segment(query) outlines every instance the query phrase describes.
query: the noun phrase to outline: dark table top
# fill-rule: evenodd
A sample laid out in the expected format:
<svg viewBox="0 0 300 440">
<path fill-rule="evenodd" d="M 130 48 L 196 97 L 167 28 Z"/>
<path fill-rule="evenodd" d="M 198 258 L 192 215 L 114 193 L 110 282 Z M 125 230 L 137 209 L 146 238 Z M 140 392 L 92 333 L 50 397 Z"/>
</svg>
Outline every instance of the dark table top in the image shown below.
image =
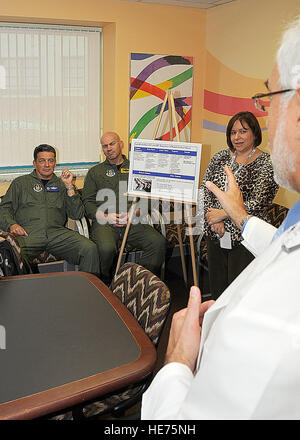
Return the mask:
<svg viewBox="0 0 300 440">
<path fill-rule="evenodd" d="M 5 349 L 0 349 L 0 419 L 30 419 L 54 412 L 105 394 L 145 378 L 153 369 L 156 358 L 155 348 L 137 322 L 127 309 L 111 291 L 95 276 L 81 272 L 66 272 L 50 274 L 9 277 L 0 279 L 0 320 L 1 330 L 5 329 Z"/>
</svg>

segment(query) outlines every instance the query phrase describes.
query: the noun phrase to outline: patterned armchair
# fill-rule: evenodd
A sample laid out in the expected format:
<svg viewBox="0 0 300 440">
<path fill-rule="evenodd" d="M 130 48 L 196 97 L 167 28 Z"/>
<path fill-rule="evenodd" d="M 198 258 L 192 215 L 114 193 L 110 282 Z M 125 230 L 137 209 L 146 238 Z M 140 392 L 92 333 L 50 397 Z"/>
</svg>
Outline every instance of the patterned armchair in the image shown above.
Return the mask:
<svg viewBox="0 0 300 440">
<path fill-rule="evenodd" d="M 21 250 L 19 246 L 18 242 L 14 235 L 8 232 L 2 231 L 0 231 L 0 243 L 3 242 L 7 241 L 10 245 L 12 250 L 13 250 L 14 260 L 13 264 L 10 265 L 10 269 L 15 269 L 10 271 L 16 272 L 14 273 L 20 275 L 21 275 L 25 273 L 25 269 L 24 264 L 21 257 Z M 0 270 L 0 276 L 4 276 L 1 272 L 1 268 Z M 4 262 L 2 261 L 0 263 L 1 264 Z"/>
<path fill-rule="evenodd" d="M 267 221 L 271 224 L 277 228 L 280 226 L 286 217 L 289 210 L 289 209 L 284 206 L 274 203 L 272 203 L 267 207 L 265 211 L 265 215 L 267 216 Z"/>
</svg>

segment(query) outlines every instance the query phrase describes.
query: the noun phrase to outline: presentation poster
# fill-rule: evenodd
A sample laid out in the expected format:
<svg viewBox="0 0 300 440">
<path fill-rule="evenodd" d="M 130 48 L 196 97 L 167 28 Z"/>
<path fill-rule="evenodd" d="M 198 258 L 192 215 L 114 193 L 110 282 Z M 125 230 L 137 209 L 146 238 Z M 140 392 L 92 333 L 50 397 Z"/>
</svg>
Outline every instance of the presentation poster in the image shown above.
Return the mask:
<svg viewBox="0 0 300 440">
<path fill-rule="evenodd" d="M 133 139 L 131 144 L 129 177 L 128 186 L 128 195 L 136 197 L 145 197 L 158 198 L 164 200 L 170 200 L 196 203 L 198 190 L 201 158 L 202 144 L 183 142 L 176 142 L 156 140 Z"/>
</svg>

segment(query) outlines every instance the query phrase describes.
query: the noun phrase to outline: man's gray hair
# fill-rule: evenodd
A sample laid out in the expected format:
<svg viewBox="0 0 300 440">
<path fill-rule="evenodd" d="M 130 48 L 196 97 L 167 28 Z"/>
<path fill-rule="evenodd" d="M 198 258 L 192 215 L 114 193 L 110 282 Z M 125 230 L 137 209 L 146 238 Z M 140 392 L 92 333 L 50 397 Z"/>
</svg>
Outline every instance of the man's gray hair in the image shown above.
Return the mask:
<svg viewBox="0 0 300 440">
<path fill-rule="evenodd" d="M 295 89 L 300 86 L 300 16 L 299 16 L 291 23 L 283 34 L 280 46 L 277 53 L 277 62 L 279 74 L 279 84 L 282 89 L 286 89 L 290 88 Z"/>
</svg>

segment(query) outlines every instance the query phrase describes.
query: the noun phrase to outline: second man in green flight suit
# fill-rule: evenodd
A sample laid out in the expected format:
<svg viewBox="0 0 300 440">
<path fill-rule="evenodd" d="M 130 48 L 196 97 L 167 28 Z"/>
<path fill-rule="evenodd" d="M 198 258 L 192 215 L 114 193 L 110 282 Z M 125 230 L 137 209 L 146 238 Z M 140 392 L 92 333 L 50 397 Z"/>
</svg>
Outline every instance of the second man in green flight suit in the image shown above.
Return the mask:
<svg viewBox="0 0 300 440">
<path fill-rule="evenodd" d="M 90 237 L 97 244 L 100 260 L 101 277 L 104 282 L 109 284 L 112 278 L 112 272 L 116 255 L 118 251 L 118 242 L 123 238 L 128 219 L 128 211 L 130 207 L 130 203 L 124 193 L 127 189 L 127 185 L 129 169 L 129 160 L 122 154 L 123 142 L 115 132 L 106 132 L 101 139 L 102 151 L 106 157 L 105 161 L 91 168 L 86 176 L 83 191 L 83 201 L 87 215 L 92 221 L 91 233 Z M 166 239 L 150 225 L 140 223 L 130 224 L 127 240 L 129 244 L 143 251 L 140 264 L 155 274 L 160 276 L 160 270 L 165 257 L 166 247 Z M 102 197 L 96 195 L 102 189 Z"/>
</svg>

